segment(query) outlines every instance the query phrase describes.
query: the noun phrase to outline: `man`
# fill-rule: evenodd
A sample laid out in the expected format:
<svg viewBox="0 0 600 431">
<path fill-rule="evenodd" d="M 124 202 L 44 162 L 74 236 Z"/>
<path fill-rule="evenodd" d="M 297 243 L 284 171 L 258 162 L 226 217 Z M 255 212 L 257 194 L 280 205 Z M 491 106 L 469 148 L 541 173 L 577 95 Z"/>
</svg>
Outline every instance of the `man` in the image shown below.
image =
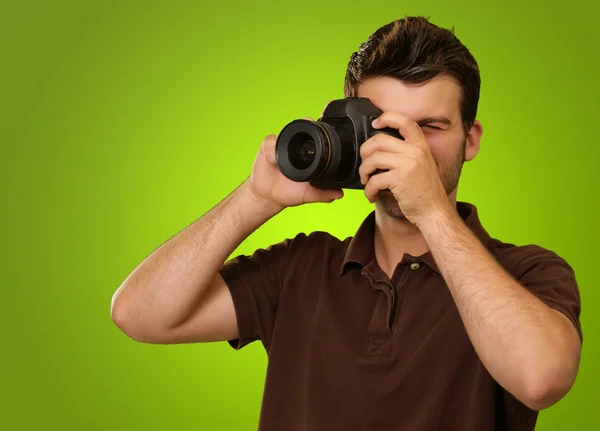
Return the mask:
<svg viewBox="0 0 600 431">
<path fill-rule="evenodd" d="M 286 179 L 276 167 L 273 135 L 265 137 L 249 178 L 208 213 L 152 253 L 124 282 L 115 294 L 111 308 L 114 323 L 135 340 L 151 343 L 182 343 L 227 340 L 236 350 L 259 339 L 270 356 L 260 421 L 260 430 L 534 430 L 538 411 L 558 402 L 572 387 L 578 368 L 582 338 L 579 294 L 573 270 L 560 256 L 539 246 L 515 246 L 490 237 L 481 224 L 474 205 L 455 200 L 462 164 L 475 158 L 483 129 L 476 117 L 480 83 L 477 62 L 452 33 L 417 17 L 394 21 L 375 32 L 350 59 L 344 95 L 368 97 L 383 113 L 372 126 L 397 128 L 405 141 L 380 133 L 361 146 L 360 174 L 366 198 L 376 206 L 353 237 L 341 241 L 324 232 L 298 235 L 247 256 L 227 257 L 258 227 L 288 207 L 315 202 L 330 202 L 343 196 L 342 190 L 322 190 Z M 388 171 L 371 176 L 377 168 Z"/>
</svg>

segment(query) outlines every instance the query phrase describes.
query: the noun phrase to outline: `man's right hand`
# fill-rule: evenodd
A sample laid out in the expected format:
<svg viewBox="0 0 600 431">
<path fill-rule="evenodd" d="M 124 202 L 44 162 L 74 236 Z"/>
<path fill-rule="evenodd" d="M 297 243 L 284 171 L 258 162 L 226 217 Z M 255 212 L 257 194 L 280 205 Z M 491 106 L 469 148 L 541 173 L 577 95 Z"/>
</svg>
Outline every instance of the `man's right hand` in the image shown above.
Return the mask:
<svg viewBox="0 0 600 431">
<path fill-rule="evenodd" d="M 227 258 L 251 233 L 284 208 L 312 202 L 330 202 L 343 196 L 342 190 L 327 190 L 314 188 L 307 182 L 300 183 L 289 180 L 280 172 L 275 159 L 276 136 L 270 134 L 264 140 L 254 162 L 251 177 L 207 213 L 159 247 L 134 269 L 114 294 L 111 303 L 111 316 L 116 325 L 131 338 L 143 342 L 164 344 L 232 340 L 240 335 L 232 295 L 219 271 Z"/>
<path fill-rule="evenodd" d="M 295 182 L 282 175 L 276 162 L 275 153 L 276 135 L 271 134 L 265 137 L 253 164 L 252 173 L 248 181 L 249 188 L 258 198 L 281 210 L 287 207 L 297 206 L 302 204 L 319 202 L 328 203 L 343 197 L 343 189 L 322 189 L 311 186 L 309 182 Z"/>
</svg>

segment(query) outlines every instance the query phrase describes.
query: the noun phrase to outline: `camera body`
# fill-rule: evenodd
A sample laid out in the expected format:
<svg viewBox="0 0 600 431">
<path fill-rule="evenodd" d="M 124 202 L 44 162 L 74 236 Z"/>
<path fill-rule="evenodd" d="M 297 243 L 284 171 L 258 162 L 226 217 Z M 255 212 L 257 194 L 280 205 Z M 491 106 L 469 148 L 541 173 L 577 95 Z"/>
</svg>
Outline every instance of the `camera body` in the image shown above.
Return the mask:
<svg viewBox="0 0 600 431">
<path fill-rule="evenodd" d="M 395 128 L 374 129 L 370 123 L 383 113 L 366 97 L 348 97 L 329 102 L 320 119 L 314 121 L 299 119 L 288 123 L 281 131 L 277 138 L 275 154 L 278 166 L 283 175 L 295 182 L 308 182 L 314 187 L 327 188 L 364 189 L 358 171 L 361 163 L 360 148 L 366 140 L 379 133 L 385 133 L 400 139 L 404 139 Z"/>
</svg>

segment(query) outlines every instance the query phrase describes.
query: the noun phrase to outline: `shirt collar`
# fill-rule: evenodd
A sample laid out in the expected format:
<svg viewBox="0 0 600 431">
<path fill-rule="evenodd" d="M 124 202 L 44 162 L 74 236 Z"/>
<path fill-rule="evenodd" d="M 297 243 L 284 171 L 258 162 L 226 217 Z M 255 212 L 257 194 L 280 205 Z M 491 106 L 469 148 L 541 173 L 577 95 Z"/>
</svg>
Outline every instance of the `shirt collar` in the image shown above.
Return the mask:
<svg viewBox="0 0 600 431">
<path fill-rule="evenodd" d="M 373 244 L 375 225 L 375 211 L 372 211 L 364 220 L 350 241 L 338 274 L 343 275 L 348 266 L 352 263 L 358 264 L 363 267 L 375 261 L 374 248 Z M 481 224 L 478 214 L 476 206 L 466 202 L 458 201 L 456 207 L 458 213 L 467 226 L 485 247 L 488 243 L 490 236 Z M 440 271 L 430 251 L 418 256 L 413 256 L 423 262 L 439 273 Z"/>
</svg>

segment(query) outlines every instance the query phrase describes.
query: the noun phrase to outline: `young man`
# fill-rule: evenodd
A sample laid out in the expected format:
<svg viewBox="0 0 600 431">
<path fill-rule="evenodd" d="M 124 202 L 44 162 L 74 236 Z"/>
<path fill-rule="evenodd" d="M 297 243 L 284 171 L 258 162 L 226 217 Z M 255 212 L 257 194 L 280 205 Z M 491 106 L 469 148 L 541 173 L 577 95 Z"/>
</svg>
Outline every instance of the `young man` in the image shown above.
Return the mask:
<svg viewBox="0 0 600 431">
<path fill-rule="evenodd" d="M 417 17 L 398 20 L 379 29 L 350 57 L 344 95 L 368 97 L 383 113 L 373 126 L 398 128 L 405 141 L 380 133 L 362 145 L 360 173 L 366 196 L 376 207 L 353 236 L 342 241 L 324 232 L 298 235 L 249 255 L 224 261 L 254 230 L 287 207 L 314 202 L 330 202 L 343 196 L 342 190 L 322 190 L 286 179 L 275 164 L 275 135 L 266 137 L 255 160 L 250 177 L 218 205 L 150 255 L 125 281 L 112 298 L 112 320 L 133 339 L 151 343 L 182 343 L 227 340 L 236 350 L 259 339 L 270 356 L 259 430 L 534 430 L 538 411 L 559 401 L 573 384 L 578 368 L 582 338 L 579 321 L 580 299 L 572 268 L 553 252 L 537 246 L 515 246 L 490 237 L 479 221 L 475 205 L 455 200 L 462 164 L 475 158 L 483 130 L 476 117 L 480 83 L 477 61 L 452 33 Z M 370 176 L 378 168 L 387 172 Z"/>
</svg>

